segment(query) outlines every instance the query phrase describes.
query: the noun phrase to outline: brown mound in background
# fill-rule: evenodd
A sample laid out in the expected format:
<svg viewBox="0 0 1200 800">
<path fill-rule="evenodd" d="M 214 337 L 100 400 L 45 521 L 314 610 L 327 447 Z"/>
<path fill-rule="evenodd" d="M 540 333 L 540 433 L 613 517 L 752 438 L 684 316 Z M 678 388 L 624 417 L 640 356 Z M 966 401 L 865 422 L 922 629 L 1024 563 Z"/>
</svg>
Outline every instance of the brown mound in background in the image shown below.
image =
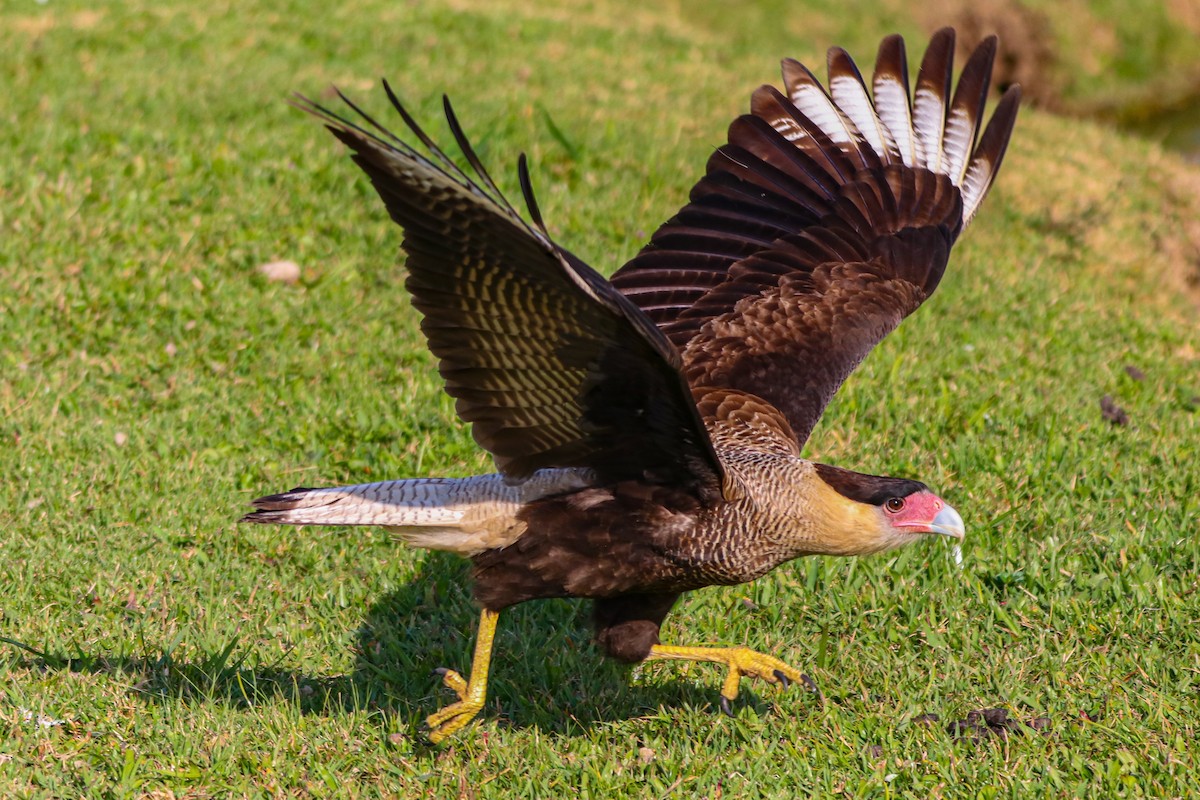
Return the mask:
<svg viewBox="0 0 1200 800">
<path fill-rule="evenodd" d="M 1021 84 L 1024 101 L 1045 109 L 1058 110 L 1062 109 L 1061 88 L 1058 82 L 1053 33 L 1048 19 L 1040 12 L 1029 8 L 1014 0 L 934 0 L 923 15 L 926 26 L 932 30 L 949 24 L 958 31 L 956 62 L 961 63 L 984 37 L 993 33 L 999 36 L 1001 44 L 993 74 L 994 85 L 1001 91 L 1015 83 Z"/>
</svg>

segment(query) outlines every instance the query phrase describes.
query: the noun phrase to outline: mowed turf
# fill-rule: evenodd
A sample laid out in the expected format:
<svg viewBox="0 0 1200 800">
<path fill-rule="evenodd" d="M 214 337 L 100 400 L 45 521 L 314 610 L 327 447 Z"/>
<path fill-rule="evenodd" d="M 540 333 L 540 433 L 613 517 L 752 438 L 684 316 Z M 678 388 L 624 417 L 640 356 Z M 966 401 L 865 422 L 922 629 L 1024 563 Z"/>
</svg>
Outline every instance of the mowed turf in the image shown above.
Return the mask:
<svg viewBox="0 0 1200 800">
<path fill-rule="evenodd" d="M 746 684 L 733 720 L 715 713 L 720 675 L 708 665 L 651 664 L 634 671 L 603 661 L 589 642 L 586 603 L 548 602 L 516 608 L 501 619 L 489 701 L 479 723 L 438 751 L 421 744 L 419 722 L 447 699 L 430 669 L 469 664 L 474 621 L 463 561 L 400 548 L 381 531 L 237 526 L 250 498 L 289 487 L 490 470 L 442 391 L 394 260 L 400 234 L 333 137 L 283 101 L 293 89 L 324 99 L 332 82 L 390 121 L 377 79 L 385 75 L 440 138 L 440 93 L 446 91 L 499 182 L 515 193 L 515 157 L 527 150 L 546 221 L 563 244 L 606 273 L 616 269 L 680 204 L 731 120 L 787 54 L 820 68 L 825 46 L 842 43 L 869 69 L 879 36 L 899 29 L 919 57 L 929 23 L 880 2 L 769 3 L 735 13 L 716 1 L 677 8 L 602 0 L 561 11 L 558 2 L 360 2 L 328 12 L 304 3 L 51 3 L 0 9 L 0 655 L 0 797 L 794 797 L 1190 796 L 1200 790 L 1195 754 L 1200 670 L 1200 335 L 1186 280 L 1200 262 L 1200 175 L 1153 146 L 1077 121 L 1024 112 L 996 187 L 958 248 L 938 294 L 875 351 L 840 393 L 807 448 L 810 456 L 862 471 L 919 477 L 957 506 L 969 526 L 961 572 L 939 541 L 860 561 L 803 559 L 746 586 L 689 595 L 664 627 L 670 642 L 750 644 L 808 672 L 823 694 Z M 1045 732 L 957 741 L 944 726 L 993 706 L 1022 721 L 1049 718 Z M 301 265 L 298 284 L 268 282 L 256 268 L 282 258 Z M 1126 411 L 1125 426 L 1102 417 L 1103 395 Z"/>
</svg>

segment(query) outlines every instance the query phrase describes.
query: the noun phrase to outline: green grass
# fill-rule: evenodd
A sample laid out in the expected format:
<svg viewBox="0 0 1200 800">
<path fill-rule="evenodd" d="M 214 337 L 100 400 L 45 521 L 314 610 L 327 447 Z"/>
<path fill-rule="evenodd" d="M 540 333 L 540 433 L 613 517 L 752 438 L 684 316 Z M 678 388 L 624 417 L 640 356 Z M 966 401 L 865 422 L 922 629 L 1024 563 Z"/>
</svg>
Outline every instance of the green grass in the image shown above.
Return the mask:
<svg viewBox="0 0 1200 800">
<path fill-rule="evenodd" d="M 1078 113 L 1092 113 L 1134 124 L 1167 110 L 1194 106 L 1200 99 L 1200 54 L 1195 45 L 1200 32 L 1200 6 L 1176 0 L 1147 3 L 1129 0 L 1028 0 L 1026 5 L 1036 10 L 1050 30 L 1049 41 L 1055 46 L 1054 58 L 1058 63 L 1052 79 L 1061 94 L 1061 105 Z M 1006 6 L 1002 0 L 992 5 Z"/>
<path fill-rule="evenodd" d="M 461 561 L 400 548 L 380 532 L 236 526 L 251 497 L 287 487 L 431 474 L 464 476 L 490 468 L 442 394 L 392 257 L 400 241 L 371 190 L 329 135 L 282 101 L 292 89 L 319 95 L 331 81 L 382 111 L 376 77 L 389 76 L 432 130 L 445 90 L 499 179 L 513 189 L 516 153 L 529 151 L 545 215 L 560 241 L 606 272 L 616 268 L 678 206 L 732 117 L 785 53 L 819 61 L 825 45 L 843 43 L 869 64 L 879 35 L 899 28 L 919 54 L 923 32 L 890 2 L 767 3 L 734 15 L 715 1 L 686 12 L 601 0 L 564 13 L 553 3 L 364 2 L 325 13 L 303 3 L 134 3 L 8 3 L 0 22 L 0 633 L 10 644 L 0 654 L 0 795 L 16 797 L 790 797 L 798 794 L 891 797 L 1190 796 L 1200 791 L 1196 760 L 1200 600 L 1200 338 L 1183 279 L 1198 251 L 1196 173 L 1150 146 L 1079 122 L 1025 114 L 1001 178 L 932 301 L 871 356 L 834 402 L 808 450 L 844 467 L 921 477 L 960 508 L 970 527 L 962 573 L 936 545 L 860 561 L 798 561 L 750 585 L 690 595 L 665 626 L 670 641 L 744 643 L 782 656 L 815 677 L 825 696 L 748 685 L 734 720 L 714 714 L 719 675 L 704 665 L 651 664 L 633 673 L 602 660 L 589 642 L 586 605 L 558 601 L 517 608 L 501 619 L 491 696 L 481 722 L 438 751 L 420 745 L 416 726 L 445 699 L 429 669 L 468 664 L 474 617 Z M 973 745 L 911 721 L 929 711 L 949 720 L 990 705 L 1054 721 L 1050 733 Z M 303 265 L 300 285 L 269 284 L 255 267 L 285 257 Z M 1108 393 L 1130 413 L 1127 428 L 1102 420 L 1098 400 Z"/>
</svg>

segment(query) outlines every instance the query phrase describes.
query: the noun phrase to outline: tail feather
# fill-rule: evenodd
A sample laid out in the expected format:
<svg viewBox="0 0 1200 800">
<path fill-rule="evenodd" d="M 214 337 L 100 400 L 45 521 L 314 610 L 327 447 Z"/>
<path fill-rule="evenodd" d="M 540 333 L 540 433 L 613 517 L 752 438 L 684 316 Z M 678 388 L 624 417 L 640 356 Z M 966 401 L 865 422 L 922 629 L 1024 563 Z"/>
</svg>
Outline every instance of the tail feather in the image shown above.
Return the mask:
<svg viewBox="0 0 1200 800">
<path fill-rule="evenodd" d="M 523 505 L 537 498 L 585 487 L 588 474 L 577 470 L 545 470 L 520 483 L 508 483 L 502 475 L 494 474 L 461 479 L 408 479 L 330 488 L 298 488 L 252 501 L 256 510 L 242 517 L 241 522 L 298 525 L 379 526 L 391 530 L 411 546 L 447 550 L 470 556 L 481 551 L 509 545 L 526 530 L 517 515 Z"/>
<path fill-rule="evenodd" d="M 461 519 L 462 514 L 452 506 L 444 505 L 450 499 L 447 484 L 451 481 L 423 480 L 400 480 L 341 487 L 323 488 L 298 487 L 285 492 L 256 499 L 252 503 L 256 510 L 242 518 L 242 522 L 302 525 L 364 525 L 389 526 L 451 524 Z"/>
</svg>

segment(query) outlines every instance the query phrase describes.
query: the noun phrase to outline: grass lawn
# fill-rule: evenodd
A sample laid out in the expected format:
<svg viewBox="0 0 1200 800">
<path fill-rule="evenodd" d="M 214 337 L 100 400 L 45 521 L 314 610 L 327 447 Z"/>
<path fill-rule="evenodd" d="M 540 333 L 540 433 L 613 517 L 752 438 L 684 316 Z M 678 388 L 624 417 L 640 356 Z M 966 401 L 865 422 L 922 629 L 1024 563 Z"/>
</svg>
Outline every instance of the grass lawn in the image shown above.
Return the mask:
<svg viewBox="0 0 1200 800">
<path fill-rule="evenodd" d="M 552 0 L 360 2 L 326 11 L 301 2 L 9 2 L 0 11 L 0 637 L 0 797 L 651 797 L 1184 797 L 1200 793 L 1195 750 L 1200 672 L 1200 315 L 1185 286 L 1200 264 L 1200 172 L 1151 145 L 1078 121 L 1024 112 L 998 182 L 931 302 L 874 352 L 833 403 L 809 445 L 810 456 L 863 471 L 920 477 L 960 509 L 969 526 L 962 572 L 937 544 L 859 561 L 808 559 L 747 585 L 689 595 L 664 628 L 673 643 L 744 643 L 784 658 L 814 677 L 824 696 L 747 684 L 733 720 L 715 713 L 720 676 L 710 666 L 654 663 L 633 672 L 603 660 L 589 642 L 585 603 L 531 603 L 502 617 L 488 705 L 478 723 L 438 751 L 420 743 L 418 723 L 447 699 L 430 669 L 468 665 L 475 617 L 460 560 L 401 548 L 380 531 L 237 526 L 250 498 L 289 487 L 490 470 L 443 394 L 394 263 L 400 235 L 338 143 L 283 100 L 293 89 L 320 96 L 334 82 L 376 112 L 386 107 L 376 79 L 387 75 L 433 131 L 445 90 L 498 180 L 514 192 L 516 154 L 528 150 L 544 215 L 559 241 L 605 272 L 616 269 L 681 202 L 729 123 L 786 54 L 820 66 L 826 45 L 845 44 L 869 68 L 879 36 L 898 29 L 921 54 L 929 20 L 881 0 L 764 3 L 736 13 L 717 1 L 676 6 L 597 0 L 568 13 Z M 1046 733 L 956 742 L 944 724 L 991 706 L 1022 720 L 1049 718 Z M 1096 69 L 1085 27 L 1056 14 L 1063 68 Z M 302 266 L 298 284 L 271 283 L 256 268 L 282 258 Z M 1118 30 L 1123 6 L 1114 0 L 1089 11 Z M 1123 427 L 1101 417 L 1105 394 L 1128 413 Z"/>
</svg>

